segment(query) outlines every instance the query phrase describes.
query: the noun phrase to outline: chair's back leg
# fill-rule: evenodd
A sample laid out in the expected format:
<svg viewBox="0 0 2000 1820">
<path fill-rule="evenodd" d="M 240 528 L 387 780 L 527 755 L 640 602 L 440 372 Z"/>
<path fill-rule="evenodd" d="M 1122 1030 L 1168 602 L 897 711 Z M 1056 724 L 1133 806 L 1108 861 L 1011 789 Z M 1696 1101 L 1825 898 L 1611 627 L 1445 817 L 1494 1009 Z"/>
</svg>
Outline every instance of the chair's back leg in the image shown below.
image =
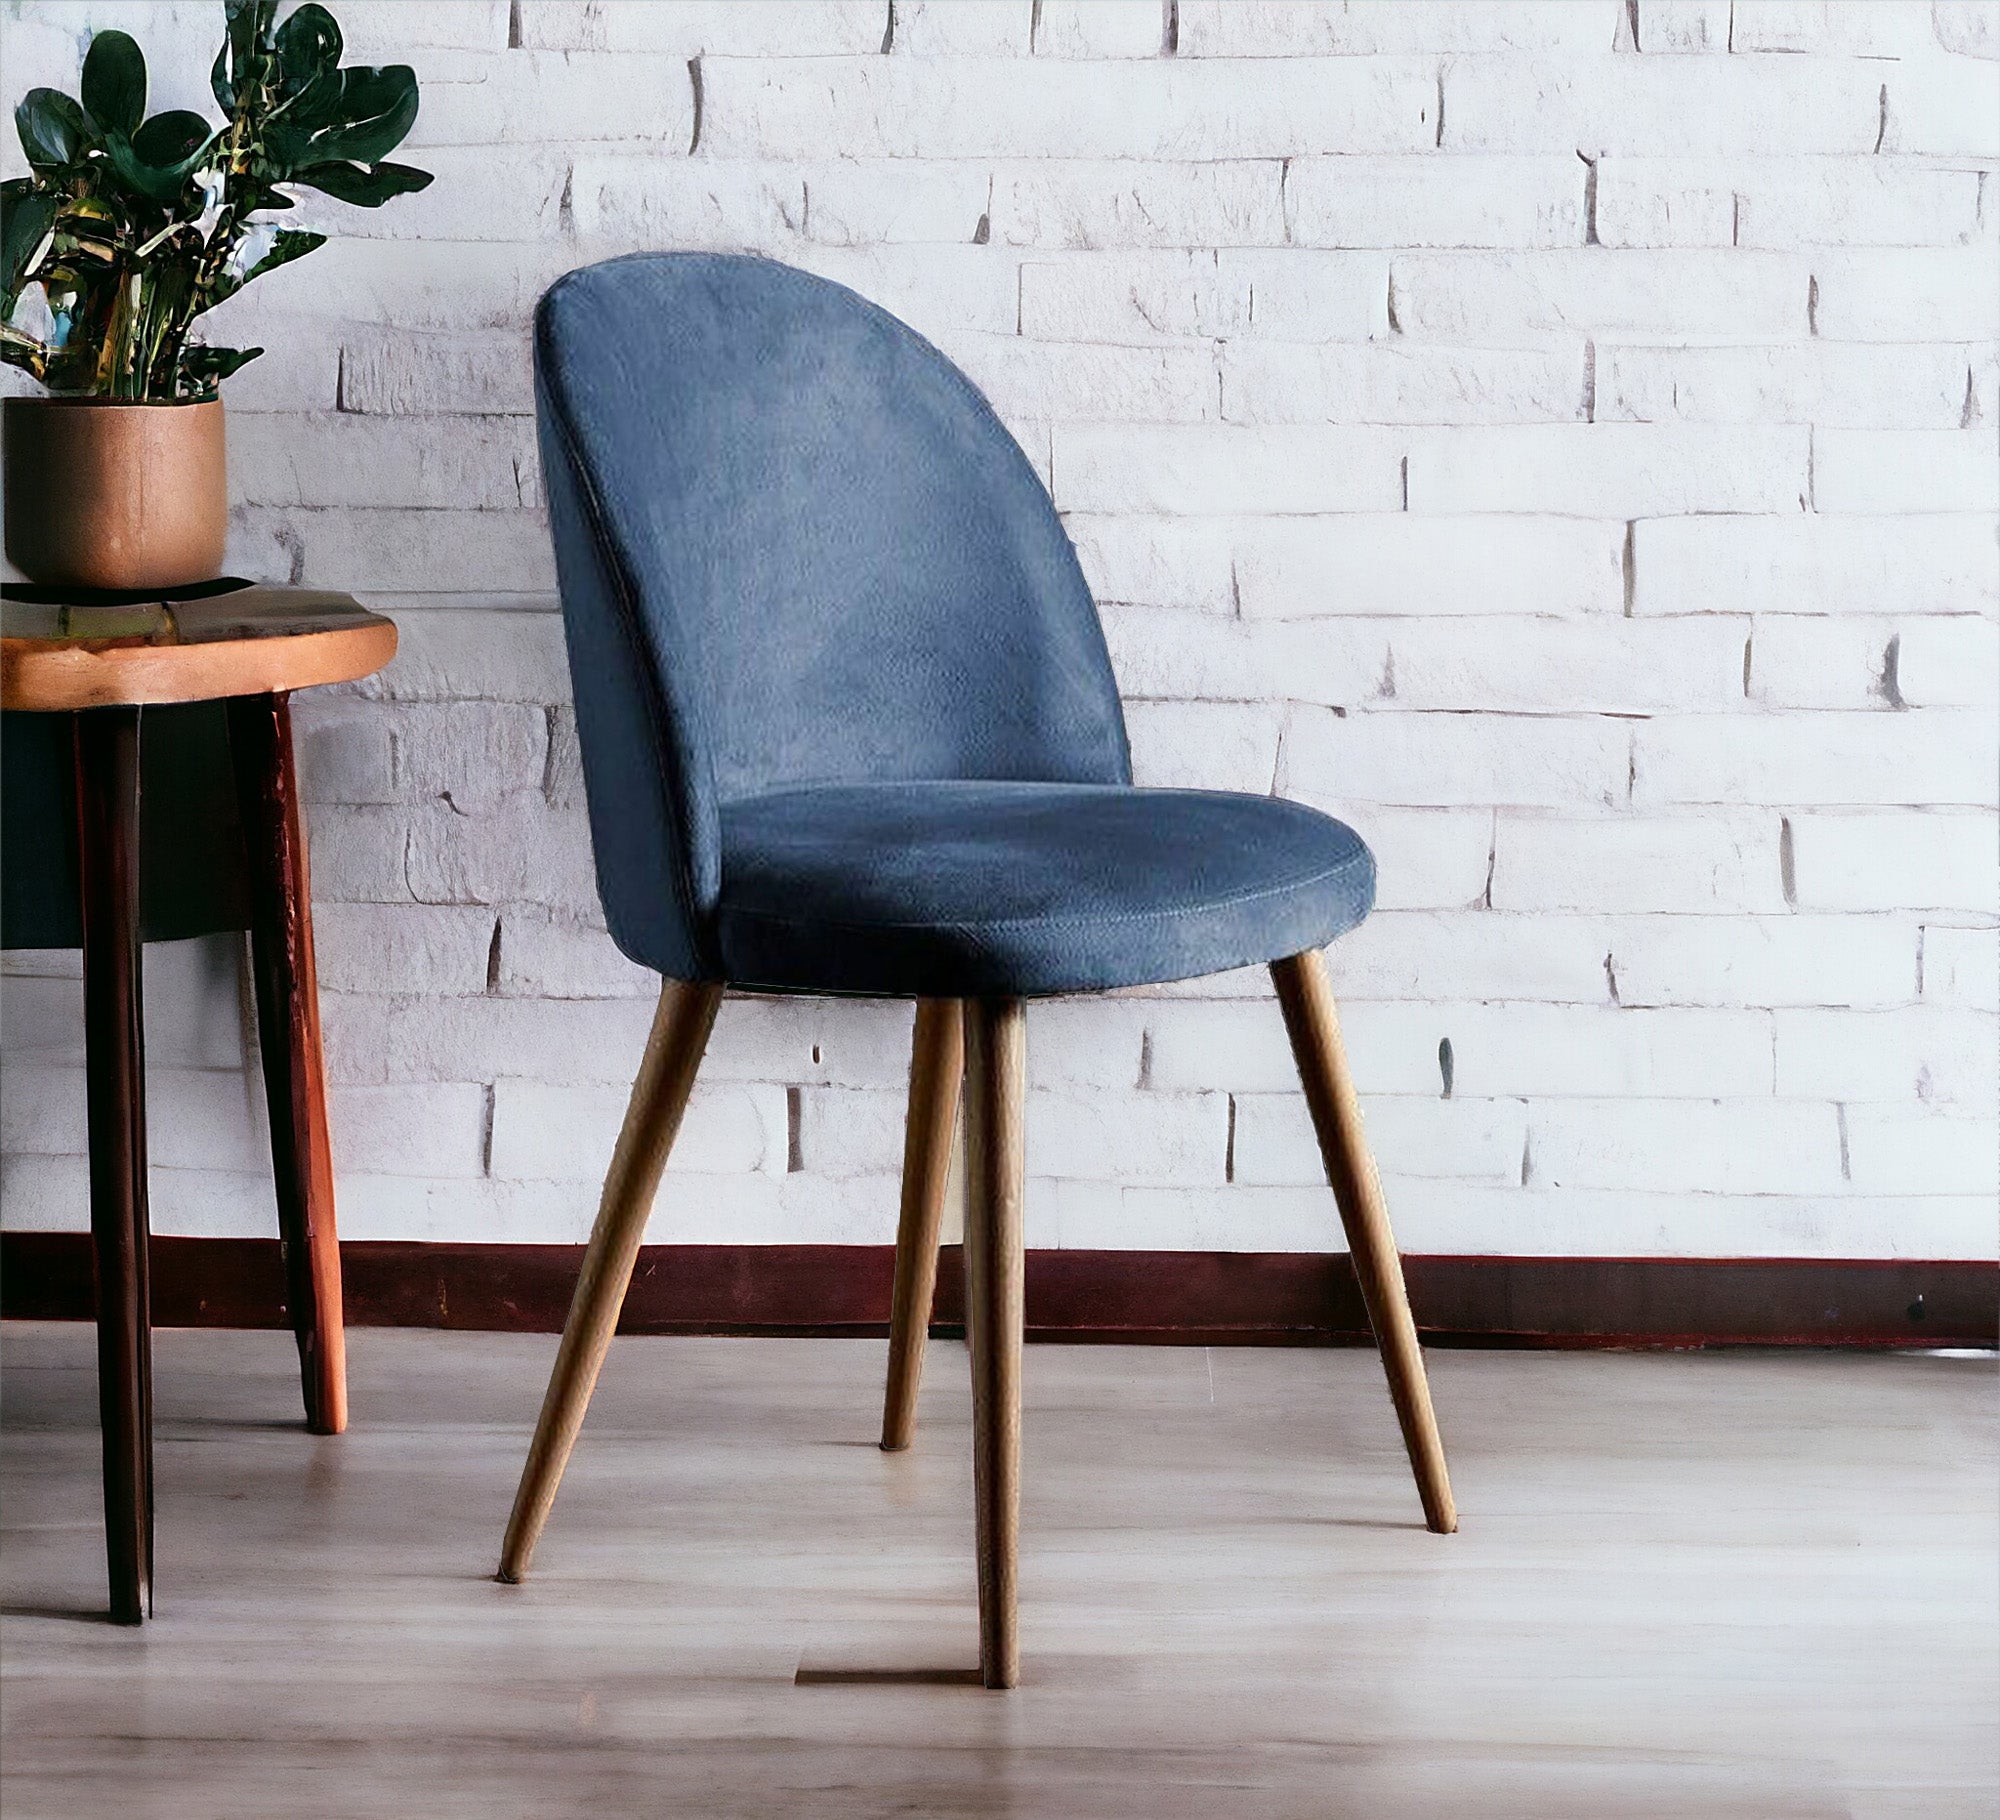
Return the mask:
<svg viewBox="0 0 2000 1820">
<path fill-rule="evenodd" d="M 889 1452 L 905 1449 L 911 1443 L 937 1272 L 939 1239 L 963 1074 L 963 1012 L 958 1000 L 919 1000 L 915 1019 L 881 1447 Z"/>
<path fill-rule="evenodd" d="M 1025 1044 L 1024 1006 L 1018 999 L 968 1002 L 965 1033 L 967 1227 L 966 1240 L 966 1296 L 974 1395 L 974 1450 L 982 1679 L 988 1688 L 1012 1688 L 1020 1678 L 1017 1603 L 1022 1355 L 1024 1335 Z"/>
<path fill-rule="evenodd" d="M 1430 1529 L 1446 1534 L 1456 1529 L 1456 1514 L 1413 1317 L 1378 1175 L 1366 1137 L 1338 1025 L 1333 995 L 1321 955 L 1307 952 L 1271 964 L 1271 971 L 1326 1169 L 1340 1211 L 1360 1289 L 1383 1358 L 1394 1403 Z"/>
<path fill-rule="evenodd" d="M 721 986 L 668 981 L 664 985 L 645 1053 L 607 1175 L 598 1214 L 505 1535 L 498 1578 L 508 1583 L 522 1580 L 546 1519 L 615 1329 L 652 1204 L 721 1000 Z"/>
</svg>

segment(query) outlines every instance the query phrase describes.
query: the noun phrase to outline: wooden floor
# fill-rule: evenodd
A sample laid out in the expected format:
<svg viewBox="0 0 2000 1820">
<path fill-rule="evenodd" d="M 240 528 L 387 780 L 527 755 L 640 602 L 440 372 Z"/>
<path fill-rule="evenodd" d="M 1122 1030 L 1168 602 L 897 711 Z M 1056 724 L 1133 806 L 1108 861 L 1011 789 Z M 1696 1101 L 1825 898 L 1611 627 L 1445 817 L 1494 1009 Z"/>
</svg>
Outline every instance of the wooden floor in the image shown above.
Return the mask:
<svg viewBox="0 0 2000 1820">
<path fill-rule="evenodd" d="M 874 1445 L 884 1346 L 856 1341 L 626 1339 L 618 1342 L 528 1586 L 489 1579 L 553 1339 L 367 1330 L 352 1334 L 353 1430 L 324 1440 L 301 1431 L 288 1337 L 184 1331 L 159 1336 L 158 1620 L 138 1634 L 94 1620 L 103 1598 L 91 1338 L 85 1327 L 6 1328 L 0 1482 L 0 1809 L 9 1819 L 654 1816 L 1460 1817 L 1955 1820 L 1999 1813 L 1995 1371 L 1990 1360 L 1910 1356 L 1441 1353 L 1430 1362 L 1464 1522 L 1455 1538 L 1425 1533 L 1376 1360 L 1367 1352 L 1031 1347 L 1028 1358 L 1022 1688 L 992 1695 L 964 1682 L 977 1661 L 965 1353 L 935 1344 L 913 1452 L 885 1457 Z"/>
</svg>

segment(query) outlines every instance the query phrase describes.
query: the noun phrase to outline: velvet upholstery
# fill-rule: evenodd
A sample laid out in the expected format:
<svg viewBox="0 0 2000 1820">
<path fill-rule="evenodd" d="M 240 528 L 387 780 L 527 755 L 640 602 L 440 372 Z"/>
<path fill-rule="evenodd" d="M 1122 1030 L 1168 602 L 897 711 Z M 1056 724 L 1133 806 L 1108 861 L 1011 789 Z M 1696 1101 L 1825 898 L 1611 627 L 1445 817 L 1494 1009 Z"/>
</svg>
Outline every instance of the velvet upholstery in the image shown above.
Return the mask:
<svg viewBox="0 0 2000 1820">
<path fill-rule="evenodd" d="M 1373 862 L 1356 834 L 1319 813 L 1272 798 L 1132 787 L 1122 711 L 1094 603 L 1041 480 L 979 393 L 927 341 L 845 288 L 761 258 L 658 253 L 572 271 L 542 298 L 534 335 L 538 418 L 600 887 L 612 936 L 630 957 L 673 977 L 788 990 L 938 996 L 1041 994 L 1187 977 L 1316 947 L 1362 919 L 1372 902 Z"/>
</svg>

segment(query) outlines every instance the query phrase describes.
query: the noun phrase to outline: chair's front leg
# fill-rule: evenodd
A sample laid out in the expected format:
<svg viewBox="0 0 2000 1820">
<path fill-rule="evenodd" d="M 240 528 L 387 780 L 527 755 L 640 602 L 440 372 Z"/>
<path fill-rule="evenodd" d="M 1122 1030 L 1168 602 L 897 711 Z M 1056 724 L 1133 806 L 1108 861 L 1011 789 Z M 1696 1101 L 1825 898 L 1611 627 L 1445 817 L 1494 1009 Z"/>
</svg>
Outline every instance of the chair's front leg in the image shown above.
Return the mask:
<svg viewBox="0 0 2000 1820">
<path fill-rule="evenodd" d="M 1326 1169 L 1342 1217 L 1359 1286 L 1383 1358 L 1394 1403 L 1430 1529 L 1442 1534 L 1456 1530 L 1457 1519 L 1417 1334 L 1377 1172 L 1367 1143 L 1323 959 L 1316 951 L 1273 962 L 1271 971 Z"/>
<path fill-rule="evenodd" d="M 962 1008 L 956 1000 L 920 1000 L 915 1017 L 881 1447 L 895 1452 L 910 1446 L 937 1273 L 939 1238 L 964 1066 Z"/>
<path fill-rule="evenodd" d="M 546 1519 L 615 1329 L 650 1211 L 721 999 L 721 986 L 670 981 L 665 984 L 604 1187 L 599 1211 L 506 1532 L 497 1578 L 510 1583 L 522 1580 Z"/>
<path fill-rule="evenodd" d="M 975 1479 L 982 1678 L 987 1688 L 1010 1688 L 1018 1682 L 1017 1568 L 1019 1523 L 1021 1382 L 1024 1327 L 1025 1025 L 1021 1001 L 969 1001 L 966 1007 L 966 1301 L 974 1389 Z"/>
</svg>

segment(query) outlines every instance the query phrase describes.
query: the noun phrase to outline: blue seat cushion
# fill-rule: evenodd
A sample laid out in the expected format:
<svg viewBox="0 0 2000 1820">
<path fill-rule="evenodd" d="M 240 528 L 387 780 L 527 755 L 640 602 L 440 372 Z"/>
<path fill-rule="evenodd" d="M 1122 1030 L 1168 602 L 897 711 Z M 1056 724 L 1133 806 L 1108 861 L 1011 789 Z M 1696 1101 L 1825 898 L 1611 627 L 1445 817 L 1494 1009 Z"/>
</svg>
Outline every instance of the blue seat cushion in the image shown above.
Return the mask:
<svg viewBox="0 0 2000 1820">
<path fill-rule="evenodd" d="M 935 997 L 1048 995 L 1191 978 L 1317 948 L 1364 920 L 1373 901 L 1374 859 L 1359 835 L 1338 821 L 1291 801 L 1243 794 L 1091 784 L 960 780 L 827 785 L 783 790 L 723 804 L 721 885 L 717 929 L 728 982 L 778 990 Z"/>
</svg>

